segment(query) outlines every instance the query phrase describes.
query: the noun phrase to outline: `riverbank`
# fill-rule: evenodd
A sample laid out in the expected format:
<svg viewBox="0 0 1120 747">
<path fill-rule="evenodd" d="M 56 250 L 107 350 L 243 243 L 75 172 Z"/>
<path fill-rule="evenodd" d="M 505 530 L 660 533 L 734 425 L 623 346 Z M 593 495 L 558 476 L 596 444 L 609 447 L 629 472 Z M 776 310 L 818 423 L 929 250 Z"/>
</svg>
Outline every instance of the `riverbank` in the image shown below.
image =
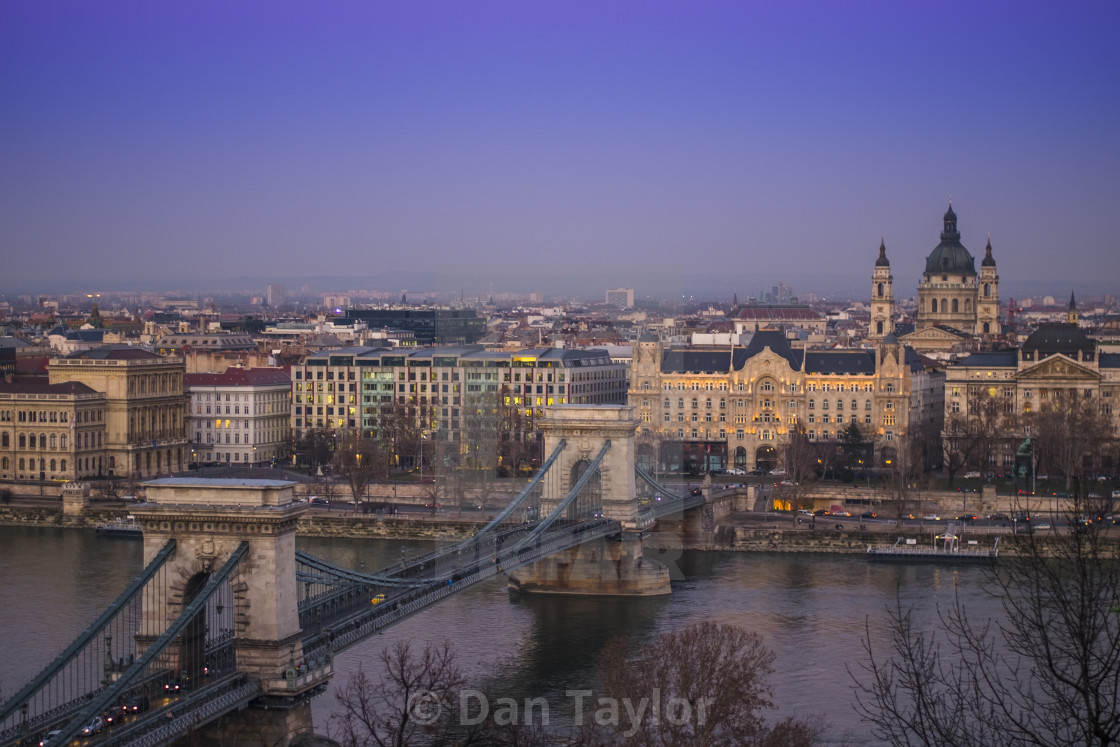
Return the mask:
<svg viewBox="0 0 1120 747">
<path fill-rule="evenodd" d="M 683 550 L 749 552 L 865 554 L 869 545 L 891 544 L 899 537 L 916 539 L 920 545 L 932 545 L 934 536 L 945 531 L 945 524 L 897 525 L 892 521 L 862 522 L 856 519 L 828 520 L 823 516 L 815 524 L 797 523 L 796 519 L 782 515 L 735 512 L 711 534 L 695 536 L 668 522 L 646 536 L 643 544 L 650 550 Z M 408 514 L 389 516 L 337 512 L 309 511 L 299 522 L 297 535 L 311 538 L 370 539 L 453 542 L 467 538 L 484 526 L 488 517 L 458 518 L 448 515 Z M 129 505 L 93 505 L 78 515 L 65 515 L 58 506 L 0 506 L 0 526 L 35 526 L 86 529 L 113 522 L 128 515 Z M 963 543 L 975 542 L 977 547 L 990 547 L 999 536 L 1001 553 L 1014 554 L 1016 545 L 1024 536 L 1013 534 L 1009 527 L 965 527 L 962 533 Z M 1109 526 L 1106 537 L 1120 543 L 1120 532 Z"/>
</svg>

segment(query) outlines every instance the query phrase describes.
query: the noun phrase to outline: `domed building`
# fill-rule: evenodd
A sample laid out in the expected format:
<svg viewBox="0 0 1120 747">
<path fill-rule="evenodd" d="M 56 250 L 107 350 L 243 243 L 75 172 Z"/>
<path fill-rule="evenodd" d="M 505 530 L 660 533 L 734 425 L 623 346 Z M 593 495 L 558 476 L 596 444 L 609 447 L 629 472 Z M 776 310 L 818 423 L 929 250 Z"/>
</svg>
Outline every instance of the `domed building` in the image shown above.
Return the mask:
<svg viewBox="0 0 1120 747">
<path fill-rule="evenodd" d="M 1000 333 L 998 275 L 989 237 L 979 274 L 973 256 L 962 243 L 957 226 L 957 217 L 950 202 L 949 207 L 944 216 L 940 242 L 927 257 L 924 272 L 918 286 L 918 307 L 914 330 L 899 331 L 901 341 L 920 350 L 947 349 L 965 345 L 975 337 L 989 338 Z M 871 317 L 869 339 L 880 340 L 894 331 L 893 278 L 886 255 L 885 242 L 881 244 L 872 279 Z"/>
<path fill-rule="evenodd" d="M 941 241 L 927 257 L 926 265 L 918 290 L 917 330 L 933 326 L 943 326 L 974 335 L 994 335 L 1000 333 L 999 312 L 998 277 L 989 239 L 979 275 L 976 270 L 973 256 L 960 241 L 961 237 L 957 227 L 957 217 L 950 203 L 943 219 L 944 227 L 940 236 Z"/>
</svg>

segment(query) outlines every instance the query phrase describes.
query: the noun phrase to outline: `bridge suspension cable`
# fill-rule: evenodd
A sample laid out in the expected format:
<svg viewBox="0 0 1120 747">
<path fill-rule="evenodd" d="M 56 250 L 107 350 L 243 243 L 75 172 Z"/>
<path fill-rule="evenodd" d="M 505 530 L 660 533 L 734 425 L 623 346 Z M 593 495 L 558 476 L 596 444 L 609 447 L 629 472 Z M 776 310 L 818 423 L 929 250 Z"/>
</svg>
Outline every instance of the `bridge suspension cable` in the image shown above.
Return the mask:
<svg viewBox="0 0 1120 747">
<path fill-rule="evenodd" d="M 77 716 L 71 718 L 56 737 L 52 739 L 52 744 L 67 745 L 92 718 L 101 713 L 112 703 L 120 699 L 133 685 L 155 660 L 159 657 L 205 606 L 210 597 L 215 594 L 248 552 L 249 542 L 242 541 L 219 570 L 208 578 L 205 586 L 191 602 L 185 606 L 177 618 L 120 676 L 85 705 Z"/>
<path fill-rule="evenodd" d="M 564 512 L 579 496 L 594 474 L 598 471 L 602 461 L 611 445 L 611 441 L 607 439 L 596 456 L 566 496 L 548 516 L 533 527 L 526 536 L 517 542 L 515 548 L 523 546 L 539 537 L 557 520 L 561 517 Z"/>
<path fill-rule="evenodd" d="M 4 723 L 15 711 L 25 704 L 97 636 L 101 633 L 118 613 L 126 607 L 160 569 L 176 548 L 176 540 L 170 539 L 109 607 L 64 650 L 34 678 L 23 687 L 0 708 L 0 724 Z"/>
</svg>

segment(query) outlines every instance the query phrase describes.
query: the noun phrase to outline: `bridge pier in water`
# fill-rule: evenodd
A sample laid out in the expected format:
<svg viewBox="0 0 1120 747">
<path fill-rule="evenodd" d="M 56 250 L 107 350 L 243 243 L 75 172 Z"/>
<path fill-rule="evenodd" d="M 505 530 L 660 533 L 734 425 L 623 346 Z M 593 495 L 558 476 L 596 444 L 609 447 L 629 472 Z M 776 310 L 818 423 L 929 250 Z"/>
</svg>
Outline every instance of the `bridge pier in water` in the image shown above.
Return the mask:
<svg viewBox="0 0 1120 747">
<path fill-rule="evenodd" d="M 540 509 L 542 516 L 547 515 L 560 504 L 587 470 L 606 441 L 611 442 L 595 476 L 585 485 L 577 501 L 569 507 L 565 519 L 571 521 L 603 517 L 619 521 L 623 530 L 620 539 L 600 539 L 557 553 L 510 573 L 509 589 L 523 593 L 640 596 L 670 594 L 670 580 L 668 568 L 654 559 L 642 557 L 642 534 L 652 528 L 652 520 L 644 519 L 639 509 L 634 464 L 636 422 L 632 407 L 607 405 L 561 405 L 548 407 L 541 425 L 547 454 L 563 439 L 567 445 L 552 468 L 557 476 L 544 483 Z"/>
</svg>

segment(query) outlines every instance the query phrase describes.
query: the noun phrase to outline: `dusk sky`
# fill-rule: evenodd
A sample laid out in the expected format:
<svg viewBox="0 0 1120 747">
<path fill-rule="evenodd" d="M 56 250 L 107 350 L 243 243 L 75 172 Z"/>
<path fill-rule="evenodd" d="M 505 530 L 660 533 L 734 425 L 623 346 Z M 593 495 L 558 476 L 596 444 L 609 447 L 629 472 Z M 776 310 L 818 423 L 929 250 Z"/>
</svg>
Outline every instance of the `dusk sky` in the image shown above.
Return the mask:
<svg viewBox="0 0 1120 747">
<path fill-rule="evenodd" d="M 48 285 L 111 291 L 126 284 L 210 280 L 219 288 L 227 277 L 366 277 L 397 270 L 430 270 L 468 286 L 500 271 L 561 276 L 575 267 L 605 287 L 626 282 L 629 262 L 666 274 L 711 275 L 713 293 L 752 294 L 783 279 L 800 291 L 828 292 L 828 283 L 867 287 L 882 235 L 900 295 L 913 295 L 927 254 L 936 246 L 950 193 L 964 242 L 979 262 L 989 232 L 1004 288 L 1040 282 L 1056 294 L 1120 291 L 1120 3 L 1110 2 L 701 2 L 340 0 L 324 2 L 105 2 L 7 2 L 0 6 L 0 292 L 30 292 Z"/>
</svg>

